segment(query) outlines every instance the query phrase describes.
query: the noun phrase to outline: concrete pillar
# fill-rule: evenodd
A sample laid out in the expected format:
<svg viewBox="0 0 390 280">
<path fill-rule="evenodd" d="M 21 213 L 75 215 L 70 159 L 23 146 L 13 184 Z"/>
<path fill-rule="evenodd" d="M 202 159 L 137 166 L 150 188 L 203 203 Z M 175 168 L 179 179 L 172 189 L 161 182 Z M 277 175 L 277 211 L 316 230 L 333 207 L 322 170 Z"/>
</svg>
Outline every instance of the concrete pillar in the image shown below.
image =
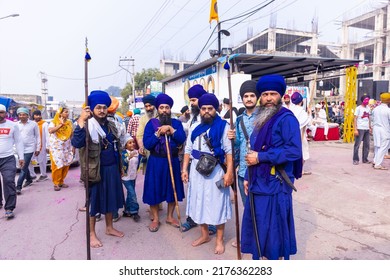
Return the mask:
<svg viewBox="0 0 390 280">
<path fill-rule="evenodd" d="M 375 16 L 375 30 L 374 34 L 375 38 L 374 55 L 373 62 L 374 66 L 373 73 L 373 81 L 382 80 L 382 76 L 381 74 L 382 70 L 382 66 L 381 65 L 384 59 L 383 58 L 384 37 L 382 37 L 384 33 L 384 11 L 380 9 L 380 13 Z"/>
<path fill-rule="evenodd" d="M 246 45 L 246 52 L 247 54 L 251 54 L 255 53 L 253 51 L 253 44 L 252 42 L 248 42 Z"/>
<path fill-rule="evenodd" d="M 342 30 L 341 43 L 342 47 L 341 52 L 341 58 L 347 59 L 350 58 L 349 55 L 349 31 L 348 27 L 344 22 L 342 25 Z"/>
<path fill-rule="evenodd" d="M 386 29 L 384 30 L 387 30 L 385 39 L 386 41 L 385 60 L 387 64 L 390 64 L 390 2 L 387 7 L 387 26 L 383 27 Z M 384 80 L 389 81 L 390 79 L 390 65 L 387 65 L 385 68 L 385 75 Z M 390 82 L 388 90 L 390 91 Z"/>
<path fill-rule="evenodd" d="M 318 34 L 314 33 L 313 34 L 311 42 L 311 45 L 310 54 L 314 55 L 318 55 Z"/>
<path fill-rule="evenodd" d="M 276 49 L 276 30 L 272 28 L 270 28 L 268 34 L 268 50 L 275 51 Z"/>
</svg>

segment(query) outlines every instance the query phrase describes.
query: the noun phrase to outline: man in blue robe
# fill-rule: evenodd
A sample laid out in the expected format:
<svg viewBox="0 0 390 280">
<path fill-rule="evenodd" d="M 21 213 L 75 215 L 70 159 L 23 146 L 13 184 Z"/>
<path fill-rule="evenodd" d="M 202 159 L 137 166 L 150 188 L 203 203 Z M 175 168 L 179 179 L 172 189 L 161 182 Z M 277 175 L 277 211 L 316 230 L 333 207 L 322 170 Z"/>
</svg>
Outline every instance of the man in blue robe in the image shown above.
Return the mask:
<svg viewBox="0 0 390 280">
<path fill-rule="evenodd" d="M 90 183 L 90 191 L 89 195 L 90 201 L 89 209 L 90 215 L 90 246 L 93 248 L 103 247 L 102 243 L 98 238 L 95 230 L 96 220 L 96 215 L 100 213 L 105 215 L 106 229 L 106 234 L 118 237 L 124 237 L 123 232 L 119 231 L 113 227 L 113 213 L 116 213 L 124 204 L 124 196 L 121 178 L 120 167 L 120 144 L 119 135 L 115 123 L 107 119 L 108 108 L 112 102 L 107 92 L 97 90 L 92 92 L 88 97 L 88 106 L 84 108 L 77 122 L 78 124 L 74 132 L 71 142 L 74 147 L 80 149 L 81 173 L 81 178 L 86 181 L 85 166 L 85 149 L 86 137 L 85 122 L 89 117 L 88 124 L 88 130 L 90 135 L 89 150 L 89 166 L 88 180 Z"/>
<path fill-rule="evenodd" d="M 185 142 L 186 136 L 182 124 L 179 120 L 171 118 L 171 109 L 173 105 L 173 99 L 166 94 L 159 94 L 156 98 L 155 103 L 159 117 L 150 119 L 145 128 L 143 139 L 143 143 L 145 148 L 150 151 L 145 177 L 144 183 L 143 202 L 150 205 L 150 209 L 152 221 L 149 227 L 149 231 L 154 232 L 158 231 L 160 225 L 159 214 L 159 203 L 166 201 L 168 205 L 166 224 L 179 228 L 180 226 L 179 222 L 172 216 L 175 208 L 175 191 L 178 201 L 182 201 L 184 197 L 184 188 L 181 180 L 180 165 L 178 154 L 180 146 Z M 172 179 L 170 173 L 170 168 L 172 168 L 174 180 L 175 190 L 173 188 Z M 170 152 L 171 163 L 171 167 L 168 162 L 167 153 Z M 168 138 L 169 150 L 167 152 L 166 142 Z"/>
<path fill-rule="evenodd" d="M 253 259 L 289 259 L 290 255 L 295 254 L 297 250 L 294 223 L 292 200 L 292 189 L 287 183 L 287 179 L 283 175 L 283 169 L 291 182 L 301 177 L 302 169 L 302 154 L 300 130 L 298 121 L 291 111 L 282 106 L 282 98 L 286 90 L 286 85 L 283 77 L 278 75 L 267 75 L 260 78 L 257 83 L 256 88 L 260 94 L 260 105 L 258 114 L 254 122 L 254 129 L 250 139 L 251 143 L 251 151 L 245 156 L 248 169 L 245 175 L 244 187 L 248 197 L 244 210 L 242 225 L 241 252 L 252 254 Z"/>
</svg>

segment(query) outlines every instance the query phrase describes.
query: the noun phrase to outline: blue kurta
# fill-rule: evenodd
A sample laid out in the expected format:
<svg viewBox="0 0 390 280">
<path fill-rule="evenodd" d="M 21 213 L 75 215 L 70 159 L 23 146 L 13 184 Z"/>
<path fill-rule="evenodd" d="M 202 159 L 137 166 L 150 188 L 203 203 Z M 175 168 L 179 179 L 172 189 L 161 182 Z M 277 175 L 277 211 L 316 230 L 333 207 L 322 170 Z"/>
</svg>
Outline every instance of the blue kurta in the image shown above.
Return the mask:
<svg viewBox="0 0 390 280">
<path fill-rule="evenodd" d="M 292 189 L 283 181 L 281 182 L 276 175 L 280 176 L 277 171 L 275 175 L 264 176 L 256 169 L 253 171 L 249 168 L 246 175 L 246 180 L 251 179 L 247 177 L 255 176 L 256 180 L 248 187 L 253 196 L 256 221 L 260 243 L 261 254 L 268 259 L 277 259 L 281 257 L 288 259 L 291 254 L 295 254 L 297 250 L 294 224 L 292 200 Z M 291 114 L 288 113 L 281 116 L 275 123 L 272 128 L 271 141 L 271 146 L 265 151 L 258 151 L 258 155 L 260 162 L 270 163 L 272 166 L 285 164 L 285 170 L 292 182 L 294 181 L 293 168 L 293 162 L 302 159 L 301 140 L 298 120 Z M 253 255 L 253 259 L 259 259 L 259 256 L 256 244 L 250 207 L 250 200 L 247 198 L 244 210 L 242 225 L 241 252 L 245 253 L 249 253 Z M 255 130 L 251 136 L 251 142 L 252 150 L 258 133 Z M 251 172 L 257 172 L 254 176 Z"/>
<path fill-rule="evenodd" d="M 169 203 L 175 202 L 173 189 L 169 166 L 166 151 L 165 135 L 158 137 L 155 134 L 157 127 L 161 126 L 156 119 L 152 119 L 146 124 L 143 139 L 144 147 L 151 152 L 148 159 L 144 183 L 143 202 L 149 205 L 155 205 L 165 201 Z M 184 197 L 184 187 L 181 179 L 180 164 L 178 154 L 178 147 L 182 145 L 185 141 L 186 137 L 182 124 L 179 120 L 172 119 L 172 127 L 176 130 L 173 135 L 168 137 L 171 158 L 172 168 L 174 176 L 175 187 L 178 201 L 182 201 Z"/>
<path fill-rule="evenodd" d="M 124 196 L 119 165 L 119 156 L 118 151 L 115 151 L 113 142 L 114 138 L 112 132 L 108 133 L 108 128 L 105 126 L 101 126 L 107 135 L 106 138 L 109 144 L 106 141 L 107 149 L 101 143 L 100 164 L 100 169 L 101 181 L 90 185 L 90 215 L 94 216 L 98 213 L 104 214 L 109 213 L 117 212 L 119 208 L 122 208 L 124 204 Z M 81 148 L 85 146 L 85 138 L 86 134 L 84 128 L 82 129 L 77 125 L 72 138 L 72 145 L 77 148 Z M 82 166 L 81 168 L 86 168 Z"/>
</svg>

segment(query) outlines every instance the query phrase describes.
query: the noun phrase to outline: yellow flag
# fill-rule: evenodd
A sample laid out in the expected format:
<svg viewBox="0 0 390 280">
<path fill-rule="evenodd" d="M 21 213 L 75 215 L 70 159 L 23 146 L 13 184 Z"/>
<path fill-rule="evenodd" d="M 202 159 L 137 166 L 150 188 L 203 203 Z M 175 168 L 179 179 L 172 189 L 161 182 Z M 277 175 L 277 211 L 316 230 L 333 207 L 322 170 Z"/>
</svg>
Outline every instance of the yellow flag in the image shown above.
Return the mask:
<svg viewBox="0 0 390 280">
<path fill-rule="evenodd" d="M 217 20 L 215 21 L 219 22 L 218 11 L 217 4 L 217 0 L 211 0 L 210 15 L 209 22 L 210 24 L 213 20 Z"/>
</svg>

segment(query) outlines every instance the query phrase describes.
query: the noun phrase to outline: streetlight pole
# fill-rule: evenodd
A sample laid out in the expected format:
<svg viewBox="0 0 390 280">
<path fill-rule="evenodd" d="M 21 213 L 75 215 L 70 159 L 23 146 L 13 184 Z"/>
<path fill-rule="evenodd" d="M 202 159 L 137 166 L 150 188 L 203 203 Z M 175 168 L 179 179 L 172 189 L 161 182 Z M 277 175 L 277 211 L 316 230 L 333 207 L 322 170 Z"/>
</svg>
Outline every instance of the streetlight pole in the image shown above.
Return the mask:
<svg viewBox="0 0 390 280">
<path fill-rule="evenodd" d="M 134 105 L 134 108 L 136 108 L 135 89 L 135 85 L 134 76 L 135 72 L 134 67 L 135 66 L 134 63 L 135 59 L 131 57 L 130 58 L 124 57 L 126 58 L 120 58 L 119 61 L 119 66 L 126 71 L 131 75 L 132 93 Z M 132 72 L 129 71 L 128 68 L 130 65 L 132 68 Z M 126 64 L 125 65 L 121 64 L 121 62 Z M 125 67 L 126 65 L 127 67 L 127 68 Z"/>
</svg>

